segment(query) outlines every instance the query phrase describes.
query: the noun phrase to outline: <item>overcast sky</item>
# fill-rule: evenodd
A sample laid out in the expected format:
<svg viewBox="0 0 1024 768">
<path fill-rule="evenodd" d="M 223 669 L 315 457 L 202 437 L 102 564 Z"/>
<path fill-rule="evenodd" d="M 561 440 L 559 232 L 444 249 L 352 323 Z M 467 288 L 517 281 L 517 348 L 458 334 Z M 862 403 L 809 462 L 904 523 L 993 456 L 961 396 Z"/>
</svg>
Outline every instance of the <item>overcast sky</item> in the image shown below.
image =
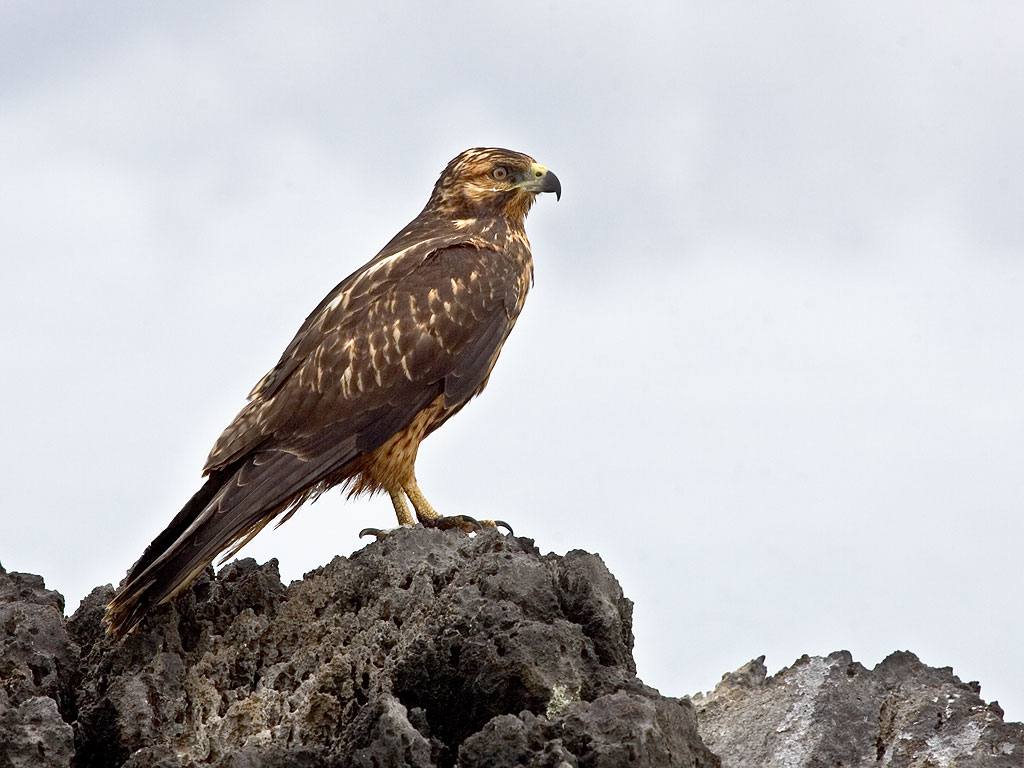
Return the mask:
<svg viewBox="0 0 1024 768">
<path fill-rule="evenodd" d="M 981 684 L 1014 721 L 1024 719 L 1024 574 L 1024 7 L 1019 2 L 559 3 L 5 2 L 0 13 L 0 348 L 4 438 L 0 443 L 0 560 L 6 569 L 39 573 L 67 598 L 69 614 L 94 585 L 117 581 L 197 487 L 208 449 L 317 302 L 419 211 L 444 163 L 464 148 L 489 144 L 525 151 L 558 173 L 565 193 L 540 199 L 528 222 L 537 283 L 484 395 L 423 445 L 416 468 L 423 490 L 440 511 L 506 519 L 544 552 L 598 551 L 633 600 L 639 676 L 668 695 L 692 694 L 761 653 L 772 672 L 801 656 L 846 649 L 869 667 L 899 648 Z M 387 497 L 346 502 L 334 492 L 249 544 L 243 555 L 279 559 L 285 581 L 361 547 L 359 529 L 395 523 Z"/>
</svg>

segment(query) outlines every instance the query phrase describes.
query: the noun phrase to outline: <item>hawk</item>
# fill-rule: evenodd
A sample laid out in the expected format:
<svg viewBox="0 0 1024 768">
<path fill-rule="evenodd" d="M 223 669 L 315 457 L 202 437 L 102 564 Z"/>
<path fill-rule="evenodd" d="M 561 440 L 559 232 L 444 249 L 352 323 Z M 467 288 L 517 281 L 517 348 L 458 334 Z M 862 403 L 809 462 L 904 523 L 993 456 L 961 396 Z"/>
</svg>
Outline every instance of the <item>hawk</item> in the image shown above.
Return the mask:
<svg viewBox="0 0 1024 768">
<path fill-rule="evenodd" d="M 417 484 L 414 467 L 419 443 L 483 390 L 503 345 L 517 319 L 533 279 L 532 256 L 524 221 L 539 192 L 562 193 L 558 177 L 527 155 L 500 148 L 474 148 L 459 154 L 442 172 L 424 209 L 372 259 L 336 286 L 308 316 L 274 368 L 255 385 L 247 403 L 215 443 L 204 467 L 205 483 L 143 553 L 106 609 L 107 630 L 117 638 L 131 631 L 152 607 L 172 599 L 224 550 L 228 559 L 278 515 L 287 520 L 302 503 L 339 484 L 350 494 L 388 492 L 401 527 L 415 524 L 475 530 L 482 524 L 466 516 L 442 517 L 430 506 Z"/>
</svg>

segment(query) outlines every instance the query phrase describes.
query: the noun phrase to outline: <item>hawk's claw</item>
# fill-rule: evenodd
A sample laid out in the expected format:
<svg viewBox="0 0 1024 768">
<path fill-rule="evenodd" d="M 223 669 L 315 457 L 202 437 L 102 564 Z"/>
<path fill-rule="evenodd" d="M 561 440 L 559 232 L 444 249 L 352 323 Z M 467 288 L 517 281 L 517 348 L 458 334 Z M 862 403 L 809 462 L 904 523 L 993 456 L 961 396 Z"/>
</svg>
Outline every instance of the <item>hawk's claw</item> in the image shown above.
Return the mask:
<svg viewBox="0 0 1024 768">
<path fill-rule="evenodd" d="M 456 528 L 460 529 L 467 534 L 480 530 L 482 526 L 476 519 L 466 515 L 440 516 L 433 518 L 427 517 L 423 515 L 418 515 L 419 522 L 426 527 L 435 528 L 442 530 L 450 530 Z"/>
<path fill-rule="evenodd" d="M 453 516 L 441 516 L 434 518 L 430 518 L 423 516 L 418 516 L 421 523 L 426 527 L 431 527 L 446 530 L 457 528 L 467 534 L 479 532 L 498 527 L 503 527 L 511 534 L 512 530 L 508 523 L 498 520 L 479 520 L 467 515 L 455 515 Z"/>
<path fill-rule="evenodd" d="M 443 530 L 459 529 L 467 534 L 479 532 L 495 528 L 504 528 L 510 535 L 514 535 L 512 527 L 506 522 L 502 520 L 479 520 L 467 515 L 456 515 L 454 516 L 439 516 L 435 518 L 420 516 L 419 521 L 425 527 Z M 387 536 L 405 526 L 394 529 L 364 528 L 358 534 L 359 538 L 371 535 L 378 541 L 384 540 Z"/>
</svg>

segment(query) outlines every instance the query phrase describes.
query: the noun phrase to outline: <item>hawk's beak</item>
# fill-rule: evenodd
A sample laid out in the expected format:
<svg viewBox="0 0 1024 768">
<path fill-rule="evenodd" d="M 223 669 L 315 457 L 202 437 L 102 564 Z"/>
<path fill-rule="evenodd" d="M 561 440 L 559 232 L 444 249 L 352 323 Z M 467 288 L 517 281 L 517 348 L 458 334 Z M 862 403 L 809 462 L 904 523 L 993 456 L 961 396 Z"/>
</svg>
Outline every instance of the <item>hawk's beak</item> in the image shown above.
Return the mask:
<svg viewBox="0 0 1024 768">
<path fill-rule="evenodd" d="M 556 175 L 544 166 L 537 163 L 533 163 L 527 172 L 526 178 L 520 187 L 529 192 L 536 193 L 555 192 L 556 198 L 560 200 L 561 188 L 560 182 Z"/>
</svg>

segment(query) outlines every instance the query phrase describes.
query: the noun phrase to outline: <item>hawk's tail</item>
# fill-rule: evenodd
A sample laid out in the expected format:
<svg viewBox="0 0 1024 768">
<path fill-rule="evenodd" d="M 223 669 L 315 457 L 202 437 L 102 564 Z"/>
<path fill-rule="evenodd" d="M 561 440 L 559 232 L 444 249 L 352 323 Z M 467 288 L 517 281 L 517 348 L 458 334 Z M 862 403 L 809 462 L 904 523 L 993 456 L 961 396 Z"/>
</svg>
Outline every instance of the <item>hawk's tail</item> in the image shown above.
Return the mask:
<svg viewBox="0 0 1024 768">
<path fill-rule="evenodd" d="M 288 451 L 268 451 L 243 458 L 228 466 L 211 472 L 207 481 L 147 549 L 107 607 L 105 618 L 109 634 L 120 637 L 130 632 L 150 609 L 171 599 L 181 591 L 223 551 L 228 550 L 225 559 L 230 558 L 266 525 L 290 507 L 294 508 L 320 491 L 322 478 L 336 465 L 326 462 L 321 474 L 312 473 L 304 456 Z M 340 465 L 353 458 L 355 441 L 353 437 L 335 444 L 326 455 L 328 459 L 338 456 Z"/>
<path fill-rule="evenodd" d="M 201 519 L 218 494 L 235 474 L 233 469 L 212 472 L 206 482 L 191 498 L 163 532 L 155 538 L 132 568 L 113 599 L 107 606 L 104 618 L 108 633 L 117 638 L 124 636 L 136 626 L 150 609 L 173 598 L 210 564 L 219 551 L 239 537 L 235 536 L 212 547 L 199 545 L 201 540 L 210 538 L 208 522 Z"/>
</svg>

